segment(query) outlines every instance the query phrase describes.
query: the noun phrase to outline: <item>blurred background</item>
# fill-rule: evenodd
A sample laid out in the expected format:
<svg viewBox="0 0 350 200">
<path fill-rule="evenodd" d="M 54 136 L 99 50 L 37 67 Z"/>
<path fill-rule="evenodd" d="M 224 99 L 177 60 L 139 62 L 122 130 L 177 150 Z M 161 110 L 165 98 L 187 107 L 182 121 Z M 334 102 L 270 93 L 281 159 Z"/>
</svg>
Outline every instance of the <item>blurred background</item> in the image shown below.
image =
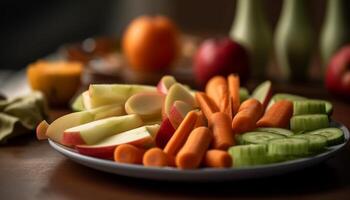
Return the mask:
<svg viewBox="0 0 350 200">
<path fill-rule="evenodd" d="M 100 1 L 96 0 L 86 1 L 80 0 L 70 1 L 66 0 L 56 1 L 38 1 L 34 0 L 18 2 L 14 1 L 1 1 L 0 16 L 1 23 L 0 40 L 1 45 L 0 64 L 0 69 L 20 69 L 25 67 L 29 63 L 54 51 L 63 44 L 82 40 L 92 36 L 105 35 L 121 36 L 124 29 L 131 19 L 143 14 L 163 14 L 171 17 L 177 24 L 182 31 L 186 33 L 201 34 L 227 35 L 231 27 L 234 18 L 236 2 L 235 0 L 222 0 L 218 1 L 206 0 L 197 1 L 179 0 L 172 1 L 156 0 L 108 0 Z M 325 12 L 326 0 L 309 0 L 308 6 L 313 28 L 316 32 L 320 31 Z M 265 0 L 264 5 L 267 17 L 273 31 L 280 15 L 283 0 Z"/>
</svg>

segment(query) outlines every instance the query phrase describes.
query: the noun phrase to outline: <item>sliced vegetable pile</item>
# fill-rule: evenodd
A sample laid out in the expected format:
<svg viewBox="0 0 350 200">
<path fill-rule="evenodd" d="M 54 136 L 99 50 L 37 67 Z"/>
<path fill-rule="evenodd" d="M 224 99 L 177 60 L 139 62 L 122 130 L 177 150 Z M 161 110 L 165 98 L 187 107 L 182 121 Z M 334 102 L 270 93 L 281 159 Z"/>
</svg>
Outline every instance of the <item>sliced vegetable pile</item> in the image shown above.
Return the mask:
<svg viewBox="0 0 350 200">
<path fill-rule="evenodd" d="M 117 162 L 156 167 L 176 167 L 182 169 L 194 169 L 202 167 L 242 167 L 274 163 L 315 155 L 327 150 L 328 146 L 344 143 L 344 134 L 341 129 L 329 127 L 329 116 L 332 111 L 332 104 L 327 101 L 312 99 L 290 94 L 272 94 L 271 82 L 267 81 L 258 86 L 250 96 L 247 89 L 240 87 L 239 77 L 232 74 L 226 78 L 221 76 L 213 77 L 207 84 L 204 92 L 194 91 L 185 85 L 178 83 L 173 76 L 164 76 L 156 87 L 140 85 L 104 84 L 93 84 L 75 100 L 72 106 L 76 112 L 63 116 L 49 124 L 45 121 L 38 125 L 37 131 L 38 139 L 47 137 L 63 145 L 75 148 L 80 154 L 107 159 L 112 159 Z"/>
</svg>

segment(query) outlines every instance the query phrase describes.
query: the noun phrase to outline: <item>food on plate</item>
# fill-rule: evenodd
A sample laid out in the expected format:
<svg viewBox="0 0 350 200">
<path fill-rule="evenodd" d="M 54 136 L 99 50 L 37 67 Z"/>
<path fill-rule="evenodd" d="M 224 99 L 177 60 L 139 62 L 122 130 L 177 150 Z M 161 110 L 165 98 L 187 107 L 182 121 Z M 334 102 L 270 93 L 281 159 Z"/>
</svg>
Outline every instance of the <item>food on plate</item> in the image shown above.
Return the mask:
<svg viewBox="0 0 350 200">
<path fill-rule="evenodd" d="M 130 97 L 128 99 L 125 103 L 125 110 L 127 114 L 136 114 L 140 116 L 144 121 L 148 120 L 161 119 L 161 112 L 164 99 L 164 95 L 157 92 L 142 92 L 133 95 Z"/>
<path fill-rule="evenodd" d="M 157 87 L 143 85 L 97 84 L 90 85 L 89 90 L 85 91 L 74 101 L 82 111 L 68 114 L 59 118 L 50 124 L 44 121 L 38 125 L 37 130 L 38 139 L 48 138 L 68 147 L 76 149 L 78 153 L 88 156 L 113 160 L 119 163 L 135 164 L 151 167 L 175 167 L 179 169 L 196 169 L 204 167 L 221 168 L 235 167 L 235 168 L 277 163 L 316 155 L 329 150 L 329 146 L 341 144 L 346 140 L 343 131 L 333 126 L 329 119 L 333 108 L 332 104 L 326 100 L 312 99 L 284 93 L 278 93 L 272 96 L 272 85 L 270 81 L 265 81 L 256 88 L 251 97 L 247 88 L 241 88 L 238 75 L 231 74 L 227 77 L 215 76 L 208 81 L 205 91 L 192 91 L 189 87 L 177 82 L 174 77 L 164 76 L 159 82 Z"/>
<path fill-rule="evenodd" d="M 164 167 L 169 165 L 169 159 L 167 154 L 163 152 L 163 150 L 159 148 L 155 147 L 146 151 L 146 152 L 143 157 L 143 164 L 144 166 L 155 167 Z"/>
<path fill-rule="evenodd" d="M 310 131 L 318 129 L 325 128 L 329 127 L 329 123 L 328 116 L 325 114 L 310 114 L 306 115 L 299 115 L 293 116 L 290 120 L 290 126 L 291 130 L 297 133 L 297 132 L 304 131 Z"/>
<path fill-rule="evenodd" d="M 129 144 L 122 144 L 118 146 L 117 146 L 114 151 L 114 161 L 122 163 L 133 164 L 142 164 L 143 154 L 144 156 L 145 150 L 146 149 L 136 147 L 136 146 Z"/>
<path fill-rule="evenodd" d="M 284 100 L 277 102 L 271 106 L 259 120 L 256 124 L 258 128 L 259 127 L 270 127 L 283 128 L 287 128 L 289 124 L 290 120 L 290 119 L 293 115 L 293 103 L 287 100 Z"/>
<path fill-rule="evenodd" d="M 95 144 L 104 139 L 110 136 L 112 136 L 122 132 L 136 128 L 142 126 L 143 122 L 139 115 L 131 114 L 133 115 L 128 115 L 112 117 L 102 119 L 84 124 L 77 126 L 64 130 L 63 134 L 62 143 L 69 145 L 79 145 L 84 144 L 91 145 Z"/>
<path fill-rule="evenodd" d="M 157 85 L 157 91 L 166 95 L 168 92 L 170 88 L 173 84 L 177 83 L 176 79 L 172 76 L 166 75 L 167 76 L 163 76 Z"/>
<path fill-rule="evenodd" d="M 264 110 L 262 104 L 257 100 L 252 98 L 245 101 L 241 104 L 237 113 L 234 117 L 232 121 L 232 128 L 234 133 L 242 133 L 248 131 L 254 130 L 256 128 L 256 124 L 262 115 Z"/>
<path fill-rule="evenodd" d="M 231 119 L 226 113 L 220 112 L 216 112 L 218 113 L 214 113 L 211 117 L 211 123 L 209 127 L 212 131 L 213 135 L 212 148 L 216 149 L 227 150 L 229 147 L 234 145 L 235 143 L 231 126 Z"/>
<path fill-rule="evenodd" d="M 203 161 L 203 165 L 207 167 L 220 168 L 228 168 L 232 166 L 232 158 L 228 152 L 223 150 L 211 149 L 213 150 L 208 150 L 205 154 Z"/>
<path fill-rule="evenodd" d="M 79 88 L 80 84 L 80 77 L 83 67 L 82 63 L 78 62 L 66 61 L 48 61 L 40 60 L 36 62 L 29 65 L 27 71 L 27 77 L 30 85 L 33 90 L 38 90 L 42 92 L 45 96 L 48 101 L 50 105 L 62 105 L 67 104 Z"/>
<path fill-rule="evenodd" d="M 168 70 L 178 53 L 180 48 L 179 35 L 179 31 L 175 24 L 168 18 L 164 16 L 142 16 L 133 20 L 128 26 L 122 38 L 122 49 L 131 67 L 136 70 L 143 71 L 163 71 Z"/>
<path fill-rule="evenodd" d="M 230 74 L 227 78 L 229 92 L 231 104 L 232 111 L 232 118 L 238 111 L 240 104 L 241 101 L 240 96 L 240 80 L 238 75 Z M 245 91 L 246 90 L 241 90 L 244 91 Z M 246 92 L 242 92 L 244 93 Z"/>
<path fill-rule="evenodd" d="M 232 119 L 232 103 L 230 99 L 229 90 L 228 85 L 226 79 L 222 76 L 216 76 L 212 78 L 211 78 L 206 85 L 205 91 L 208 96 L 212 99 L 219 109 L 219 111 L 225 113 Z"/>
<path fill-rule="evenodd" d="M 154 136 L 159 129 L 159 125 L 151 125 L 149 126 L 144 126 L 116 134 L 106 138 L 99 142 L 92 145 L 76 145 L 75 147 L 78 152 L 82 154 L 101 158 L 112 159 L 116 147 L 123 144 L 131 144 L 138 147 L 147 149 L 154 146 Z"/>
<path fill-rule="evenodd" d="M 88 92 L 91 105 L 91 108 L 94 108 L 110 104 L 115 104 L 120 103 L 118 104 L 124 105 L 127 99 L 133 95 L 142 92 L 156 92 L 156 87 L 151 86 L 139 85 L 114 84 L 90 84 Z"/>
<path fill-rule="evenodd" d="M 192 131 L 185 143 L 180 150 L 176 156 L 176 164 L 179 168 L 184 169 L 193 169 L 198 168 L 212 140 L 213 136 L 210 130 L 206 127 L 198 127 Z"/>
<path fill-rule="evenodd" d="M 252 93 L 252 95 L 251 97 L 256 99 L 263 105 L 264 109 L 266 108 L 271 98 L 272 94 L 272 86 L 271 81 L 265 81 L 256 87 Z"/>
<path fill-rule="evenodd" d="M 219 109 L 213 100 L 209 97 L 203 92 L 196 92 L 195 97 L 198 104 L 201 110 L 208 121 L 208 124 L 211 117 L 213 113 L 219 112 Z"/>
<path fill-rule="evenodd" d="M 124 108 L 122 106 L 118 105 L 108 105 L 89 110 L 71 113 L 63 116 L 57 119 L 51 123 L 47 129 L 46 134 L 50 139 L 61 144 L 64 144 L 62 140 L 63 134 L 63 132 L 67 129 L 87 123 L 95 121 L 101 119 L 114 116 L 119 116 L 125 114 Z"/>
<path fill-rule="evenodd" d="M 186 141 L 194 127 L 198 117 L 197 113 L 193 111 L 192 111 L 187 114 L 185 118 L 180 125 L 176 130 L 164 148 L 164 152 L 171 156 L 175 157 Z"/>
<path fill-rule="evenodd" d="M 165 117 L 169 117 L 171 109 L 176 100 L 177 101 L 182 101 L 186 103 L 193 108 L 195 108 L 196 107 L 194 98 L 188 89 L 182 85 L 178 83 L 174 83 L 170 88 L 167 95 L 166 95 L 163 107 L 163 114 Z"/>
</svg>

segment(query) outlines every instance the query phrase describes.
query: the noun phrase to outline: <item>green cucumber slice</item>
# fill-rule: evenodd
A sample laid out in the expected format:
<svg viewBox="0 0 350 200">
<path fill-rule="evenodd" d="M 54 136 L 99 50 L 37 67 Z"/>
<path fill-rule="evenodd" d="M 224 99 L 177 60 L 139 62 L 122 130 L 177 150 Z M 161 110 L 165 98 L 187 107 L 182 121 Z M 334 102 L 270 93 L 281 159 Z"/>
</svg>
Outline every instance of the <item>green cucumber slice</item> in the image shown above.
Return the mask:
<svg viewBox="0 0 350 200">
<path fill-rule="evenodd" d="M 308 131 L 310 131 L 317 130 L 317 129 L 329 127 L 328 115 L 324 114 L 310 114 L 308 115 L 301 115 L 293 116 L 290 120 L 290 127 L 293 132 Z"/>
<path fill-rule="evenodd" d="M 257 144 L 252 144 L 250 145 L 241 145 L 230 147 L 227 152 L 231 155 L 233 162 L 233 167 L 244 167 L 257 165 L 271 163 L 270 159 L 271 160 L 267 154 L 267 146 L 262 144 L 256 145 Z"/>
<path fill-rule="evenodd" d="M 260 132 L 265 132 L 278 134 L 286 136 L 291 136 L 295 134 L 291 131 L 287 129 L 280 128 L 266 127 L 260 127 L 262 128 L 258 128 L 254 130 Z"/>
<path fill-rule="evenodd" d="M 297 100 L 293 102 L 293 115 L 313 114 L 326 114 L 326 111 L 325 102 L 320 101 L 316 100 Z"/>
<path fill-rule="evenodd" d="M 313 134 L 325 136 L 327 139 L 327 145 L 330 146 L 339 144 L 343 143 L 345 139 L 344 134 L 342 130 L 338 128 L 336 128 L 330 127 L 332 128 L 327 128 L 319 129 L 311 132 L 305 133 L 308 134 Z"/>
<path fill-rule="evenodd" d="M 323 151 L 327 145 L 327 137 L 321 135 L 315 134 L 303 134 L 299 135 L 296 135 L 292 137 L 307 139 L 309 143 L 309 151 L 310 153 L 319 152 Z"/>
<path fill-rule="evenodd" d="M 268 144 L 268 153 L 273 156 L 282 156 L 286 158 L 293 158 L 307 155 L 308 153 L 308 140 L 302 138 L 298 138 L 291 137 L 287 138 L 275 139 L 269 141 Z"/>
<path fill-rule="evenodd" d="M 243 144 L 266 144 L 269 140 L 274 139 L 280 138 L 284 138 L 285 136 L 278 134 L 266 132 L 256 132 L 252 131 L 254 132 L 247 132 L 242 134 L 242 138 Z"/>
<path fill-rule="evenodd" d="M 331 115 L 333 111 L 333 107 L 332 103 L 326 100 L 316 99 L 312 99 L 313 101 L 317 101 L 325 103 L 325 112 L 329 115 Z"/>
</svg>

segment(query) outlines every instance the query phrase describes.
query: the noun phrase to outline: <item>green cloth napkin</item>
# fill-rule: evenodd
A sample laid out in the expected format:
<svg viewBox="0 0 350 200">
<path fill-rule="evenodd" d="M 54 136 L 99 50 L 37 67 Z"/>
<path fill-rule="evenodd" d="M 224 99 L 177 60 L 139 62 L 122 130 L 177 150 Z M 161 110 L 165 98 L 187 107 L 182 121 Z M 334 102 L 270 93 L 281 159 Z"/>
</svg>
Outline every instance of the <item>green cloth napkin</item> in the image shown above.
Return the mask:
<svg viewBox="0 0 350 200">
<path fill-rule="evenodd" d="M 37 125 L 43 120 L 48 119 L 48 110 L 46 102 L 44 97 L 42 93 L 38 92 L 34 92 L 29 95 L 10 100 L 0 100 L 0 143 L 5 143 L 11 138 L 21 135 L 29 133 L 36 128 Z"/>
</svg>

